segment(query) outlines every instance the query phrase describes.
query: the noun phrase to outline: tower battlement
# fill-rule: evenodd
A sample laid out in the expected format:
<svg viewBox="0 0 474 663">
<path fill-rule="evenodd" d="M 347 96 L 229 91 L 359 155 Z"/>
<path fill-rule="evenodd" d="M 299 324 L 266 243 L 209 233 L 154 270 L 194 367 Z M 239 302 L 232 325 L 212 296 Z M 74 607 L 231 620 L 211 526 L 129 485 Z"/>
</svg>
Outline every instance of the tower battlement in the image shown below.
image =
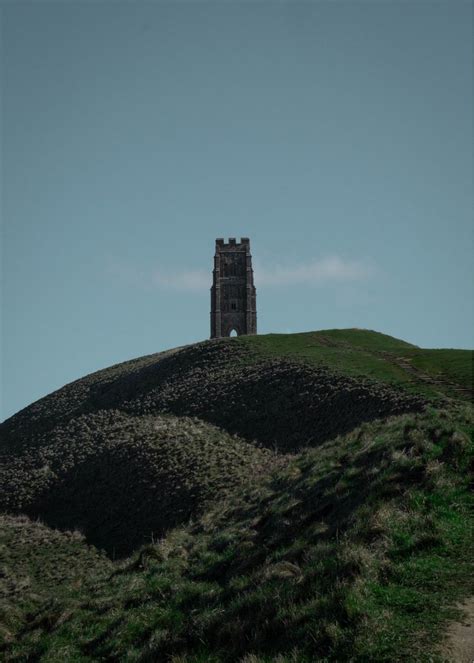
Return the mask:
<svg viewBox="0 0 474 663">
<path fill-rule="evenodd" d="M 218 251 L 227 250 L 232 248 L 243 247 L 247 246 L 250 247 L 250 242 L 249 238 L 242 237 L 238 243 L 235 238 L 229 238 L 227 244 L 224 240 L 224 238 L 216 238 L 216 252 Z"/>
<path fill-rule="evenodd" d="M 211 288 L 211 338 L 217 338 L 230 335 L 234 331 L 237 335 L 257 333 L 256 296 L 256 291 L 253 280 L 252 258 L 250 252 L 250 239 L 242 236 L 239 243 L 235 238 L 229 237 L 227 244 L 222 237 L 215 240 L 215 250 L 213 276 L 213 284 Z"/>
</svg>

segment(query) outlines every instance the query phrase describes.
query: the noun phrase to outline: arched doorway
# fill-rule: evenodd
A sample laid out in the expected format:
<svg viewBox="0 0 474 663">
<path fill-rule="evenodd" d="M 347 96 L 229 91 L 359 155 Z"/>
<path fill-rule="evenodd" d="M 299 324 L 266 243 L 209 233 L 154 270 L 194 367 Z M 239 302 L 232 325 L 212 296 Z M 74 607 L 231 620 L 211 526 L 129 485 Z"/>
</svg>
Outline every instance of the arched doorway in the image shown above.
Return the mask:
<svg viewBox="0 0 474 663">
<path fill-rule="evenodd" d="M 232 328 L 229 334 L 230 337 L 237 337 L 238 335 L 237 331 L 233 328 L 233 330 Z"/>
</svg>

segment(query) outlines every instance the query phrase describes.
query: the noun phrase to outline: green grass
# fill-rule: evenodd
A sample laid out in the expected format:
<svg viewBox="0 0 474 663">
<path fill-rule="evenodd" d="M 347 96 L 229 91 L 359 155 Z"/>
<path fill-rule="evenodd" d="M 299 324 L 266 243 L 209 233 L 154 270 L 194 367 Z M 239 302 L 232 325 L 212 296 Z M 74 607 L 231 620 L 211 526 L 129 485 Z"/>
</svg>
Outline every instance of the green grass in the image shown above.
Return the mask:
<svg viewBox="0 0 474 663">
<path fill-rule="evenodd" d="M 408 348 L 415 348 L 416 346 L 407 342 L 385 334 L 371 330 L 363 329 L 332 329 L 330 330 L 323 330 L 315 332 L 310 332 L 317 337 L 331 340 L 340 343 L 347 343 L 354 347 L 358 347 L 372 351 L 396 351 Z"/>
<path fill-rule="evenodd" d="M 100 577 L 108 577 L 113 570 L 113 566 L 106 556 L 87 544 L 83 535 L 76 531 L 63 533 L 51 529 L 39 522 L 30 520 L 23 516 L 0 515 L 0 642 L 7 644 L 16 640 L 16 634 L 24 627 L 27 617 L 46 605 L 63 601 L 69 604 L 73 595 L 77 595 L 81 588 L 92 579 L 95 584 Z"/>
<path fill-rule="evenodd" d="M 85 377 L 38 401 L 1 425 L 0 504 L 7 513 L 0 516 L 0 656 L 7 661 L 168 661 L 174 663 L 274 663 L 442 661 L 439 648 L 447 620 L 457 616 L 455 604 L 474 593 L 473 495 L 470 491 L 473 462 L 473 411 L 451 384 L 467 387 L 472 379 L 472 352 L 459 350 L 425 350 L 370 330 L 325 330 L 320 332 L 270 335 L 215 341 L 126 362 Z M 446 386 L 428 385 L 402 366 L 408 359 L 419 372 L 449 381 Z M 17 514 L 22 511 L 46 521 L 50 526 Z"/>
<path fill-rule="evenodd" d="M 292 451 L 317 444 L 338 434 L 347 432 L 362 422 L 383 416 L 419 409 L 423 406 L 423 399 L 407 395 L 397 383 L 393 385 L 361 379 L 360 375 L 346 376 L 344 372 L 283 356 L 269 356 L 257 352 L 247 343 L 232 339 L 220 339 L 215 341 L 189 346 L 174 353 L 142 359 L 90 376 L 66 386 L 34 404 L 5 422 L 0 429 L 5 441 L 8 474 L 8 458 L 19 450 L 43 447 L 45 439 L 61 437 L 63 429 L 70 430 L 74 421 L 82 421 L 81 417 L 107 417 L 104 413 L 116 412 L 127 415 L 137 422 L 141 418 L 171 413 L 177 416 L 197 417 L 248 441 L 284 451 Z M 330 349 L 343 361 L 343 354 L 338 350 Z M 101 423 L 91 428 L 100 432 Z M 382 367 L 389 364 L 381 360 Z M 4 502 L 0 496 L 0 509 Z"/>
<path fill-rule="evenodd" d="M 391 384 L 398 385 L 410 389 L 411 381 L 408 375 L 401 369 L 388 363 L 383 358 L 367 353 L 363 347 L 339 345 L 331 346 L 323 345 L 319 333 L 308 332 L 299 334 L 278 334 L 260 335 L 253 337 L 240 337 L 237 341 L 264 355 L 275 357 L 285 357 L 299 359 L 336 370 L 340 373 L 354 377 L 364 377 Z M 425 393 L 432 394 L 430 390 L 420 390 Z M 334 342 L 339 344 L 339 339 Z"/>
<path fill-rule="evenodd" d="M 269 478 L 246 487 L 240 494 L 217 503 L 193 524 L 171 531 L 161 543 L 147 546 L 107 577 L 98 575 L 93 586 L 71 600 L 61 597 L 53 610 L 46 604 L 35 616 L 33 623 L 49 623 L 48 630 L 39 632 L 28 623 L 19 643 L 8 648 L 13 661 L 17 652 L 58 662 L 64 650 L 72 660 L 122 659 L 127 660 L 250 660 L 341 661 L 422 661 L 435 660 L 442 622 L 456 613 L 451 606 L 474 590 L 470 571 L 473 561 L 472 533 L 469 528 L 472 497 L 468 491 L 468 467 L 472 459 L 472 444 L 465 432 L 473 424 L 470 411 L 459 409 L 396 417 L 388 421 L 366 424 L 348 435 L 293 457 Z"/>
<path fill-rule="evenodd" d="M 472 390 L 473 380 L 473 352 L 469 350 L 443 349 L 435 350 L 422 349 L 393 337 L 369 330 L 345 329 L 343 330 L 327 330 L 294 334 L 273 334 L 244 337 L 238 338 L 239 342 L 263 355 L 294 358 L 334 369 L 343 374 L 368 378 L 398 386 L 412 393 L 420 393 L 430 397 L 439 397 L 440 392 L 450 396 L 455 394 L 447 387 L 433 386 L 422 383 L 401 367 L 389 360 L 391 355 L 394 360 L 398 358 L 409 359 L 414 367 L 419 369 L 434 378 L 443 378 L 461 387 Z"/>
<path fill-rule="evenodd" d="M 473 389 L 473 352 L 469 350 L 453 349 L 439 349 L 425 350 L 419 349 L 415 351 L 407 351 L 406 356 L 412 359 L 413 365 L 434 376 L 434 377 L 443 376 L 456 383 L 471 390 Z"/>
</svg>

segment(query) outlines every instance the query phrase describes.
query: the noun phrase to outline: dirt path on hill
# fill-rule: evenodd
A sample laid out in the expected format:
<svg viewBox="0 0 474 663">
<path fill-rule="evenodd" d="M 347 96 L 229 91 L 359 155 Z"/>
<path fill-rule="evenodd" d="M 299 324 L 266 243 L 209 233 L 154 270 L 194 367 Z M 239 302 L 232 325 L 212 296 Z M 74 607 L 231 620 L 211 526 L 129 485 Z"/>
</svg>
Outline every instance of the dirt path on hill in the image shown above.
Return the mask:
<svg viewBox="0 0 474 663">
<path fill-rule="evenodd" d="M 461 621 L 451 623 L 448 628 L 446 634 L 446 638 L 442 646 L 440 654 L 451 663 L 474 663 L 474 597 L 471 597 L 458 606 L 464 613 Z"/>
</svg>

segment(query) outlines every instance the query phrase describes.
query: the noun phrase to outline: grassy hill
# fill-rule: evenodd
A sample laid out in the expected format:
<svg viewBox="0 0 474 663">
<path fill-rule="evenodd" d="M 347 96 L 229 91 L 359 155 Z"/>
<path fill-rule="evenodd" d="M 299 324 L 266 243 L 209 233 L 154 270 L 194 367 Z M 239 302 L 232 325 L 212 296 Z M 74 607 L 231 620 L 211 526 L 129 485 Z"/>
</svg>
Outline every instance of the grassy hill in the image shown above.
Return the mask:
<svg viewBox="0 0 474 663">
<path fill-rule="evenodd" d="M 82 415 L 37 437 L 34 444 L 18 449 L 0 464 L 0 497 L 2 505 L 9 513 L 20 513 L 40 518 L 51 526 L 62 529 L 81 529 L 88 541 L 116 558 L 129 554 L 139 545 L 162 536 L 165 531 L 197 514 L 208 500 L 248 481 L 275 466 L 276 459 L 268 450 L 258 448 L 198 420 L 168 415 L 135 417 L 116 410 L 102 410 L 93 414 Z"/>
<path fill-rule="evenodd" d="M 346 375 L 371 378 L 400 387 L 409 392 L 423 394 L 431 398 L 442 396 L 450 396 L 462 398 L 471 402 L 473 390 L 473 352 L 469 350 L 449 349 L 423 349 L 387 335 L 369 330 L 353 329 L 341 329 L 293 334 L 271 334 L 253 337 L 242 337 L 239 341 L 248 345 L 263 355 L 296 358 L 318 365 L 330 367 Z"/>
<path fill-rule="evenodd" d="M 468 490 L 472 474 L 472 352 L 457 350 L 425 350 L 369 330 L 328 330 L 301 334 L 246 337 L 205 342 L 119 364 L 67 385 L 16 414 L 0 426 L 0 650 L 5 660 L 83 661 L 104 660 L 197 662 L 212 661 L 416 661 L 443 660 L 438 648 L 446 621 L 456 615 L 456 602 L 473 593 L 472 495 Z"/>
</svg>

